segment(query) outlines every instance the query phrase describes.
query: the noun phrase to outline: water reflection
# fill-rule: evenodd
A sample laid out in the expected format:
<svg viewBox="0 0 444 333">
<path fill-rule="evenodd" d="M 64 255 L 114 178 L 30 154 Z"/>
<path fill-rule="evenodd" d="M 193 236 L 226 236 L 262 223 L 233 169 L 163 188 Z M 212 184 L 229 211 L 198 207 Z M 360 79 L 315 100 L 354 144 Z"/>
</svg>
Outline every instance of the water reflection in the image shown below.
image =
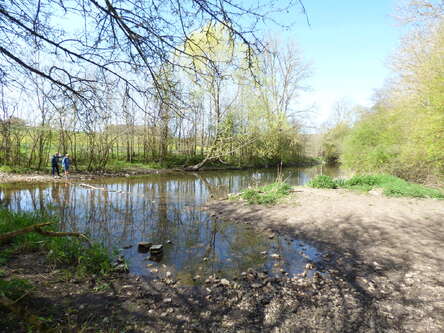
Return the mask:
<svg viewBox="0 0 444 333">
<path fill-rule="evenodd" d="M 276 178 L 276 170 L 249 170 L 247 171 L 233 171 L 175 174 L 164 174 L 125 178 L 109 178 L 96 180 L 90 185 L 106 190 L 98 190 L 83 186 L 79 183 L 66 184 L 10 185 L 0 190 L 0 203 L 14 211 L 38 211 L 59 216 L 62 230 L 85 232 L 93 238 L 101 241 L 109 248 L 122 248 L 132 245 L 132 247 L 122 251 L 129 263 L 130 270 L 136 274 L 149 276 L 168 270 L 185 282 L 191 283 L 192 277 L 198 274 L 204 277 L 214 273 L 228 277 L 232 277 L 251 267 L 274 271 L 278 266 L 293 274 L 301 272 L 308 259 L 299 253 L 304 250 L 313 261 L 318 259 L 317 250 L 299 242 L 280 238 L 270 239 L 254 231 L 251 227 L 217 219 L 199 208 L 211 197 L 221 197 L 230 192 L 237 192 L 250 185 L 272 183 Z M 140 241 L 148 241 L 158 244 L 164 244 L 163 258 L 159 263 L 150 261 L 147 254 L 138 253 L 136 244 Z M 284 169 L 284 177 L 292 185 L 304 184 L 317 172 L 316 168 L 306 169 Z M 281 259 L 273 259 L 269 256 L 263 256 L 262 251 L 281 254 Z"/>
</svg>

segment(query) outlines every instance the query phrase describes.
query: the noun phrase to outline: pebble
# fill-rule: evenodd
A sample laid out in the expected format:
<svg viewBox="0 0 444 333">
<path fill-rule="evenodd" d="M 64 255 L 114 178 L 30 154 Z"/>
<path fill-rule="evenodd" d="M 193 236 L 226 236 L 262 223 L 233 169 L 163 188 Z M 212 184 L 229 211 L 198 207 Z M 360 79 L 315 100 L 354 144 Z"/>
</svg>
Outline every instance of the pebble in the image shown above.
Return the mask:
<svg viewBox="0 0 444 333">
<path fill-rule="evenodd" d="M 229 286 L 230 284 L 230 282 L 226 279 L 222 279 L 221 278 L 220 283 L 225 286 Z"/>
<path fill-rule="evenodd" d="M 313 263 L 307 263 L 305 267 L 306 270 L 313 270 L 315 267 Z"/>
</svg>

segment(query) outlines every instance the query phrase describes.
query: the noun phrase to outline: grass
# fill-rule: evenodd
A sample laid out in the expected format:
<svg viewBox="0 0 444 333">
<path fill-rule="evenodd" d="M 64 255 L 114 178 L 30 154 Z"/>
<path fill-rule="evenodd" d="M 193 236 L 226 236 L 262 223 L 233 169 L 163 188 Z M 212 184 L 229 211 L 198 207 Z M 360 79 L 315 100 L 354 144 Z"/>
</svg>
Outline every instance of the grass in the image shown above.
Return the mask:
<svg viewBox="0 0 444 333">
<path fill-rule="evenodd" d="M 92 276 L 101 280 L 113 269 L 112 258 L 108 251 L 98 243 L 90 245 L 77 238 L 69 237 L 52 237 L 30 232 L 4 241 L 0 243 L 0 297 L 5 297 L 13 302 L 13 306 L 32 292 L 38 287 L 28 280 L 9 275 L 1 266 L 5 264 L 14 256 L 19 257 L 25 253 L 38 252 L 38 256 L 44 256 L 48 265 L 60 268 L 64 279 L 69 280 L 75 276 L 79 278 Z M 14 213 L 4 209 L 0 209 L 0 234 L 19 230 L 28 226 L 45 222 L 56 222 L 54 217 L 39 214 L 23 213 Z M 37 321 L 28 319 L 25 324 L 29 331 L 40 331 L 40 323 L 52 323 L 52 318 L 36 317 Z M 9 321 L 21 321 L 25 318 L 21 315 L 12 314 L 12 316 L 0 318 L 0 327 Z M 56 224 L 45 227 L 45 230 L 57 231 Z M 103 282 L 99 287 L 103 290 L 106 286 Z M 23 309 L 19 304 L 17 309 Z"/>
<path fill-rule="evenodd" d="M 442 199 L 444 198 L 444 194 L 442 191 L 421 185 L 408 182 L 400 178 L 391 175 L 383 174 L 377 174 L 373 175 L 360 175 L 354 176 L 348 179 L 339 179 L 335 180 L 328 176 L 323 175 L 313 178 L 308 185 L 315 188 L 344 188 L 363 191 L 369 191 L 375 188 L 381 188 L 386 196 L 397 197 L 433 198 Z"/>
<path fill-rule="evenodd" d="M 330 177 L 325 175 L 319 175 L 309 181 L 308 185 L 311 187 L 316 188 L 321 188 L 334 189 L 338 187 L 338 186 L 337 182 Z"/>
<path fill-rule="evenodd" d="M 42 251 L 46 253 L 48 264 L 55 265 L 61 267 L 70 267 L 75 269 L 77 273 L 84 274 L 95 274 L 104 275 L 108 273 L 112 270 L 112 260 L 111 256 L 105 248 L 98 244 L 93 244 L 90 246 L 80 239 L 72 237 L 50 237 L 31 232 L 26 234 L 14 237 L 5 244 L 1 244 L 0 259 L 0 264 L 6 263 L 10 257 L 16 254 L 29 252 Z M 0 234 L 17 230 L 35 224 L 42 223 L 42 221 L 54 221 L 54 217 L 43 216 L 38 214 L 22 213 L 13 213 L 5 209 L 0 209 Z M 57 231 L 55 225 L 50 225 L 46 230 Z"/>
<path fill-rule="evenodd" d="M 241 199 L 246 201 L 250 204 L 274 204 L 278 202 L 278 200 L 286 196 L 290 193 L 291 186 L 284 182 L 276 182 L 271 184 L 259 187 L 250 188 L 238 194 L 231 195 L 230 199 Z"/>
</svg>

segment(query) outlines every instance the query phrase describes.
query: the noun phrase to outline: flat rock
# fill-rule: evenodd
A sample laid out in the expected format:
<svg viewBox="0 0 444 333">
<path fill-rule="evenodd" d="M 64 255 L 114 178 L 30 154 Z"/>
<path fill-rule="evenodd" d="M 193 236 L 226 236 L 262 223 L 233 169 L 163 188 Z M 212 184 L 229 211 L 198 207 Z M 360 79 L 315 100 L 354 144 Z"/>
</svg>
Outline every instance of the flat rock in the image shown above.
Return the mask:
<svg viewBox="0 0 444 333">
<path fill-rule="evenodd" d="M 139 242 L 138 245 L 138 251 L 141 252 L 146 252 L 150 251 L 151 245 L 152 247 L 152 243 L 150 242 Z"/>
<path fill-rule="evenodd" d="M 163 245 L 159 244 L 155 245 L 151 245 L 151 247 L 149 249 L 150 252 L 153 253 L 158 253 L 162 251 L 163 249 Z"/>
</svg>

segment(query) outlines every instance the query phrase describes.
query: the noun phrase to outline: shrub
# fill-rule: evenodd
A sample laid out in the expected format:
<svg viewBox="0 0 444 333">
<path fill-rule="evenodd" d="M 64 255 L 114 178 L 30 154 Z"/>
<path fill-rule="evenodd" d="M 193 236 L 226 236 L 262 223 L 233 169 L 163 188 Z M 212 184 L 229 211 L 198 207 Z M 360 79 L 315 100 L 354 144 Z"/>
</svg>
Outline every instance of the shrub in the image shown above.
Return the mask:
<svg viewBox="0 0 444 333">
<path fill-rule="evenodd" d="M 48 261 L 53 264 L 74 266 L 79 271 L 84 273 L 105 274 L 111 270 L 112 266 L 112 259 L 107 250 L 99 244 L 95 244 L 88 246 L 81 239 L 70 237 L 50 237 L 33 232 L 31 232 L 15 237 L 8 242 L 8 246 L 0 252 L 0 262 L 6 261 L 9 256 L 16 252 L 44 250 L 48 253 Z M 37 214 L 23 213 L 13 213 L 5 209 L 0 209 L 0 234 L 13 231 L 18 230 L 31 225 L 40 223 L 44 220 L 54 221 L 54 217 L 50 217 Z M 47 230 L 56 231 L 54 224 L 46 227 Z"/>
<path fill-rule="evenodd" d="M 280 199 L 286 196 L 290 193 L 291 186 L 284 182 L 276 182 L 271 184 L 260 187 L 252 188 L 246 190 L 238 195 L 233 196 L 233 198 L 240 198 L 247 201 L 250 204 L 274 204 Z"/>
<path fill-rule="evenodd" d="M 334 180 L 330 177 L 323 175 L 313 178 L 308 185 L 315 188 L 328 188 L 333 189 L 338 187 L 364 191 L 369 191 L 375 188 L 382 188 L 384 194 L 388 196 L 405 197 L 430 198 L 444 198 L 444 194 L 439 190 L 430 188 L 417 184 L 410 183 L 400 178 L 391 175 L 383 174 L 378 174 L 374 175 L 360 175 L 354 176 L 347 180 Z"/>
<path fill-rule="evenodd" d="M 329 176 L 325 175 L 319 175 L 315 177 L 308 183 L 308 186 L 315 188 L 319 188 L 334 189 L 338 187 L 337 183 Z"/>
</svg>

